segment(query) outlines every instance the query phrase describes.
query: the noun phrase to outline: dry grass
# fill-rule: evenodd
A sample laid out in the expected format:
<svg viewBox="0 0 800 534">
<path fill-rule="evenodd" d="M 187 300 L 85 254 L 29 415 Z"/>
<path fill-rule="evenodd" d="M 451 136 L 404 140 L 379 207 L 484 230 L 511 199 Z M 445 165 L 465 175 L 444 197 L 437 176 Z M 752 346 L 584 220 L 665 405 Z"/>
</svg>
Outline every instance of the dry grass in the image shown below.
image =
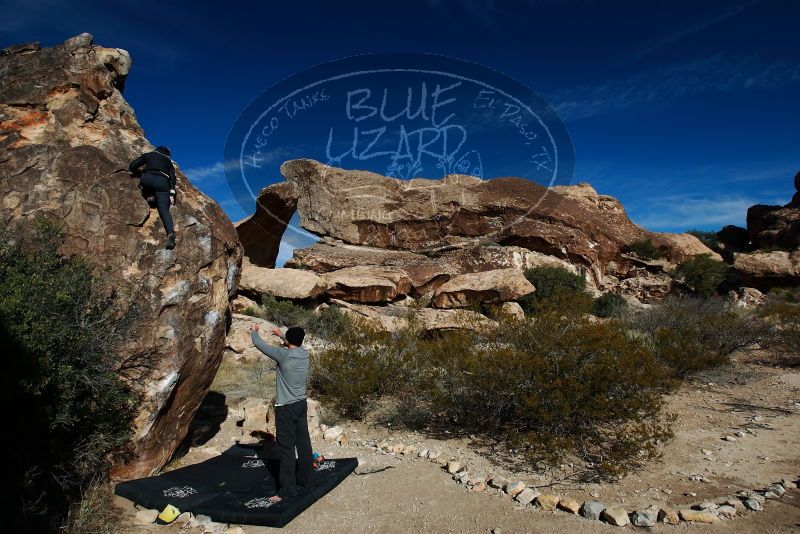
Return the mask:
<svg viewBox="0 0 800 534">
<path fill-rule="evenodd" d="M 228 398 L 234 400 L 252 396 L 270 399 L 275 393 L 275 372 L 274 367 L 268 359 L 262 358 L 253 362 L 235 361 L 231 358 L 224 357 L 210 389 L 223 394 Z"/>
<path fill-rule="evenodd" d="M 121 525 L 122 511 L 115 506 L 113 490 L 111 484 L 98 482 L 90 485 L 84 492 L 78 504 L 76 504 L 70 512 L 65 532 L 69 534 L 113 534 L 121 532 Z"/>
</svg>

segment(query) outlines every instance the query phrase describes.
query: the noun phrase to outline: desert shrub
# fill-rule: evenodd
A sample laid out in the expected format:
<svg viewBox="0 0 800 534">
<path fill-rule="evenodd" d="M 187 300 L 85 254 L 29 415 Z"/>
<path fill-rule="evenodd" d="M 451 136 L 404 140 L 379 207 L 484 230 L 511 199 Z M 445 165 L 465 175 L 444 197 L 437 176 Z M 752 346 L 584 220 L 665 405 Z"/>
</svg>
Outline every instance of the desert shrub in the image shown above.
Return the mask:
<svg viewBox="0 0 800 534">
<path fill-rule="evenodd" d="M 711 249 L 715 249 L 719 247 L 719 236 L 717 232 L 710 231 L 694 230 L 689 230 L 685 232 L 696 237 L 704 244 Z"/>
<path fill-rule="evenodd" d="M 721 261 L 715 260 L 708 254 L 700 254 L 682 262 L 677 268 L 673 274 L 674 277 L 682 281 L 691 289 L 694 294 L 704 297 L 708 297 L 715 295 L 720 284 L 724 281 L 726 268 L 725 264 Z"/>
<path fill-rule="evenodd" d="M 565 313 L 588 313 L 591 306 L 591 297 L 586 291 L 586 281 L 584 277 L 561 267 L 541 266 L 525 270 L 524 275 L 536 288 L 535 292 L 522 298 L 519 302 L 525 312 L 535 314 L 547 310 L 558 309 Z"/>
<path fill-rule="evenodd" d="M 271 296 L 263 296 L 259 310 L 253 310 L 253 315 L 265 319 L 278 325 L 286 327 L 299 326 L 320 338 L 329 339 L 343 334 L 347 328 L 349 320 L 337 307 L 327 307 L 316 313 L 311 310 L 287 300 L 277 299 Z"/>
<path fill-rule="evenodd" d="M 765 324 L 769 334 L 764 336 L 764 346 L 775 355 L 780 363 L 791 365 L 800 365 L 800 290 L 796 289 L 771 291 L 766 302 L 759 311 L 759 315 L 765 320 Z"/>
<path fill-rule="evenodd" d="M 289 300 L 279 299 L 269 295 L 264 295 L 261 299 L 261 306 L 256 311 L 256 315 L 279 326 L 289 327 L 294 326 L 306 327 L 310 321 L 314 312 Z"/>
<path fill-rule="evenodd" d="M 531 460 L 548 465 L 559 464 L 569 455 L 576 455 L 586 462 L 587 468 L 582 475 L 587 478 L 603 478 L 614 477 L 658 456 L 657 443 L 669 436 L 669 431 L 658 421 L 665 375 L 661 366 L 644 346 L 627 336 L 623 328 L 616 324 L 597 324 L 578 317 L 565 317 L 558 313 L 547 313 L 505 332 L 498 332 L 498 338 L 467 353 L 465 358 L 450 359 L 439 374 L 443 378 L 431 390 L 437 403 L 464 426 L 475 431 L 499 433 L 512 443 L 518 444 Z"/>
<path fill-rule="evenodd" d="M 350 319 L 338 307 L 332 306 L 324 307 L 319 313 L 313 313 L 307 324 L 308 330 L 317 336 L 324 339 L 333 339 L 344 334 L 349 329 Z"/>
<path fill-rule="evenodd" d="M 670 435 L 658 419 L 666 372 L 643 344 L 628 336 L 620 324 L 595 324 L 577 315 L 566 316 L 558 310 L 545 310 L 533 321 L 503 324 L 497 331 L 478 334 L 473 331 L 459 331 L 424 338 L 412 331 L 391 334 L 356 328 L 314 359 L 311 382 L 316 395 L 345 415 L 362 418 L 381 397 L 404 398 L 403 410 L 428 413 L 426 423 L 437 422 L 451 429 L 499 438 L 524 450 L 530 460 L 554 465 L 575 454 L 586 462 L 586 470 L 580 473 L 587 478 L 611 478 L 658 456 L 657 443 Z"/>
<path fill-rule="evenodd" d="M 6 462 L 9 473 L 3 483 L 15 498 L 4 499 L 3 505 L 15 507 L 4 517 L 22 530 L 57 530 L 64 521 L 71 504 L 80 499 L 83 490 L 106 474 L 112 455 L 129 439 L 136 402 L 134 394 L 119 378 L 120 373 L 133 370 L 141 363 L 134 358 L 121 362 L 116 357 L 118 348 L 133 335 L 137 313 L 103 285 L 102 274 L 96 274 L 88 263 L 80 259 L 62 257 L 57 250 L 63 238 L 53 225 L 39 220 L 37 230 L 16 241 L 7 232 L 0 239 L 0 345 L 5 356 L 2 389 L 7 410 L 5 424 L 24 440 L 24 445 L 16 448 L 13 460 Z"/>
<path fill-rule="evenodd" d="M 598 317 L 605 318 L 613 317 L 618 318 L 624 314 L 628 307 L 628 302 L 620 295 L 612 293 L 605 293 L 593 301 L 592 306 L 592 314 Z"/>
<path fill-rule="evenodd" d="M 329 403 L 337 412 L 349 417 L 361 418 L 372 406 L 375 400 L 385 395 L 396 393 L 403 384 L 407 369 L 414 367 L 412 360 L 417 356 L 415 350 L 407 350 L 415 341 L 413 335 L 403 332 L 393 334 L 375 329 L 360 321 L 337 339 L 335 344 L 322 352 L 312 360 L 310 385 L 320 399 Z"/>
<path fill-rule="evenodd" d="M 642 240 L 636 241 L 623 247 L 623 252 L 631 253 L 643 260 L 652 260 L 661 258 L 663 256 L 663 252 L 659 249 L 651 239 L 647 238 Z"/>
<path fill-rule="evenodd" d="M 734 352 L 750 348 L 764 337 L 763 325 L 748 311 L 729 307 L 720 297 L 708 299 L 670 297 L 650 309 L 639 311 L 632 320 L 631 327 L 644 334 L 657 358 L 670 368 L 675 377 L 684 377 L 691 373 L 727 363 Z"/>
<path fill-rule="evenodd" d="M 79 501 L 72 507 L 64 531 L 69 534 L 114 534 L 122 531 L 122 522 L 123 512 L 115 505 L 114 494 L 111 484 L 98 481 L 91 484 L 83 493 Z"/>
</svg>

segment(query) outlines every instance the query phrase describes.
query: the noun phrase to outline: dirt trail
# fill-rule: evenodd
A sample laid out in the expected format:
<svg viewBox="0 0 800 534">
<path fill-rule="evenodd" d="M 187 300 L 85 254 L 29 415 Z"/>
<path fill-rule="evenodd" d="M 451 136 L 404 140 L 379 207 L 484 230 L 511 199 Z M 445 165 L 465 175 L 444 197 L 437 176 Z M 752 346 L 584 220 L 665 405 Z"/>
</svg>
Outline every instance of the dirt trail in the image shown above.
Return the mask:
<svg viewBox="0 0 800 534">
<path fill-rule="evenodd" d="M 777 369 L 741 361 L 734 366 L 693 381 L 669 398 L 666 411 L 675 415 L 675 438 L 664 447 L 664 461 L 651 466 L 646 471 L 630 475 L 617 484 L 555 485 L 546 491 L 582 500 L 595 499 L 607 505 L 618 504 L 630 511 L 654 503 L 676 508 L 709 499 L 724 498 L 741 489 L 759 489 L 783 478 L 797 479 L 800 474 L 800 370 Z M 383 532 L 482 533 L 499 527 L 505 533 L 605 532 L 621 529 L 561 512 L 546 512 L 529 506 L 522 509 L 506 495 L 472 492 L 456 482 L 436 464 L 427 460 L 378 452 L 359 443 L 385 439 L 440 450 L 444 456 L 462 459 L 472 473 L 510 475 L 492 462 L 479 447 L 464 439 L 437 439 L 407 432 L 388 432 L 385 427 L 343 423 L 352 442 L 344 447 L 319 440 L 313 445 L 330 457 L 359 456 L 361 466 L 353 475 L 282 530 L 288 534 L 314 531 L 336 533 Z M 800 490 L 790 490 L 781 501 L 767 501 L 764 512 L 755 513 L 740 511 L 736 518 L 713 525 L 657 525 L 654 530 L 679 532 L 698 527 L 706 532 L 753 533 L 800 532 Z M 224 448 L 231 438 L 224 427 L 204 448 L 192 449 L 179 463 L 184 464 L 198 462 L 213 454 L 213 446 Z M 177 532 L 180 527 L 133 527 L 134 506 L 125 500 L 130 532 Z M 515 474 L 517 478 L 532 483 L 543 481 L 535 473 Z M 244 526 L 247 534 L 263 534 L 274 529 Z M 724 441 L 723 436 L 734 436 L 737 441 Z"/>
</svg>

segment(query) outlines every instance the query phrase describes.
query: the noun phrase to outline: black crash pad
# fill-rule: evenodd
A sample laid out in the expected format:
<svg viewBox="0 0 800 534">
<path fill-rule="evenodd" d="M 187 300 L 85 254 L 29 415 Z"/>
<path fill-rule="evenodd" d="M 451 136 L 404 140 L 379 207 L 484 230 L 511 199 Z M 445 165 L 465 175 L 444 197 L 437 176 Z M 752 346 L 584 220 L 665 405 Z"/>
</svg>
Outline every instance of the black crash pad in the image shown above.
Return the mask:
<svg viewBox="0 0 800 534">
<path fill-rule="evenodd" d="M 311 484 L 295 496 L 276 503 L 268 503 L 268 497 L 276 493 L 275 477 L 279 466 L 277 460 L 260 459 L 251 448 L 233 447 L 221 455 L 199 463 L 164 473 L 158 476 L 118 483 L 114 492 L 146 508 L 161 510 L 170 503 L 182 512 L 189 511 L 196 515 L 208 515 L 214 522 L 282 527 L 335 487 L 354 471 L 358 464 L 356 458 L 328 459 L 313 472 Z"/>
</svg>

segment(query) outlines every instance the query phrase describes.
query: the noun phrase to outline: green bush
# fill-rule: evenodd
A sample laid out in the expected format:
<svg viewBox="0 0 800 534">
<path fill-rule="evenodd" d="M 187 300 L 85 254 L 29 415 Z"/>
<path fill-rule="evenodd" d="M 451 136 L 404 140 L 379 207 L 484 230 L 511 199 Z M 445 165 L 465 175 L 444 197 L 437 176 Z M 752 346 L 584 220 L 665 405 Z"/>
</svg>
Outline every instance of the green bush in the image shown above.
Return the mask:
<svg viewBox="0 0 800 534">
<path fill-rule="evenodd" d="M 651 239 L 647 238 L 647 239 L 640 240 L 629 244 L 623 248 L 623 252 L 631 253 L 643 260 L 652 260 L 661 258 L 663 256 L 663 252 L 657 247 Z"/>
<path fill-rule="evenodd" d="M 605 318 L 619 318 L 623 316 L 628 307 L 628 302 L 620 295 L 612 293 L 605 293 L 593 301 L 592 306 L 592 314 L 598 317 Z"/>
<path fill-rule="evenodd" d="M 785 290 L 774 290 L 769 293 L 767 302 L 759 309 L 759 314 L 765 321 L 768 334 L 764 336 L 764 345 L 777 359 L 779 363 L 795 366 L 800 365 L 800 288 Z"/>
<path fill-rule="evenodd" d="M 689 230 L 685 232 L 696 237 L 704 244 L 711 249 L 715 249 L 719 247 L 719 236 L 717 232 L 710 231 L 694 230 Z"/>
<path fill-rule="evenodd" d="M 316 396 L 349 417 L 364 417 L 381 398 L 402 399 L 403 411 L 427 412 L 426 423 L 500 439 L 524 451 L 530 460 L 555 465 L 575 455 L 583 459 L 586 467 L 580 474 L 589 479 L 614 477 L 658 456 L 657 443 L 669 436 L 669 430 L 658 421 L 666 372 L 644 345 L 629 337 L 619 324 L 596 324 L 576 315 L 564 316 L 559 310 L 547 309 L 532 321 L 503 324 L 498 330 L 480 335 L 470 331 L 458 331 L 430 337 L 421 337 L 414 330 L 390 334 L 357 327 L 313 359 L 311 383 Z"/>
<path fill-rule="evenodd" d="M 526 313 L 536 314 L 543 311 L 557 309 L 564 313 L 575 314 L 588 313 L 592 301 L 591 296 L 586 291 L 586 281 L 584 277 L 561 267 L 541 266 L 525 270 L 524 275 L 536 288 L 535 292 L 522 298 L 518 301 Z"/>
<path fill-rule="evenodd" d="M 682 281 L 691 289 L 694 294 L 704 297 L 709 297 L 715 295 L 719 286 L 725 280 L 726 265 L 722 262 L 714 259 L 708 254 L 700 254 L 682 262 L 677 268 L 673 274 L 674 277 Z"/>
<path fill-rule="evenodd" d="M 299 326 L 305 328 L 314 312 L 289 300 L 279 299 L 265 294 L 261 299 L 261 305 L 259 309 L 255 311 L 255 315 L 274 323 L 279 326 L 289 327 L 294 326 Z"/>
<path fill-rule="evenodd" d="M 375 329 L 359 321 L 338 338 L 333 346 L 323 351 L 312 362 L 310 385 L 320 399 L 327 402 L 340 413 L 348 417 L 361 418 L 373 406 L 375 401 L 383 396 L 398 393 L 404 382 L 413 377 L 405 371 L 416 368 L 416 359 L 419 355 L 413 348 L 418 341 L 413 333 L 405 331 L 395 335 Z"/>
<path fill-rule="evenodd" d="M 263 296 L 258 310 L 252 310 L 251 315 L 259 317 L 283 327 L 300 326 L 308 332 L 324 339 L 330 339 L 343 334 L 347 328 L 349 320 L 339 308 L 332 306 L 324 308 L 318 313 L 290 301 L 277 299 L 271 296 Z"/>
<path fill-rule="evenodd" d="M 656 306 L 639 312 L 632 321 L 630 326 L 645 335 L 655 356 L 669 368 L 674 376 L 681 378 L 694 372 L 715 367 L 727 363 L 734 352 L 749 349 L 764 338 L 764 326 L 753 315 L 744 310 L 729 308 L 721 298 L 706 299 L 669 297 Z"/>
<path fill-rule="evenodd" d="M 52 224 L 40 221 L 35 232 L 15 242 L 6 231 L 0 239 L 0 345 L 5 356 L 2 389 L 7 410 L 5 425 L 24 440 L 24 445 L 16 448 L 13 459 L 7 462 L 10 474 L 3 483 L 16 497 L 4 499 L 4 506 L 14 506 L 4 518 L 20 528 L 47 531 L 60 528 L 71 505 L 92 482 L 105 476 L 111 458 L 128 440 L 136 405 L 135 396 L 120 379 L 116 351 L 133 335 L 136 313 L 134 309 L 121 307 L 121 299 L 102 285 L 102 276 L 96 276 L 89 264 L 79 259 L 62 257 L 57 251 L 62 238 Z"/>
</svg>

